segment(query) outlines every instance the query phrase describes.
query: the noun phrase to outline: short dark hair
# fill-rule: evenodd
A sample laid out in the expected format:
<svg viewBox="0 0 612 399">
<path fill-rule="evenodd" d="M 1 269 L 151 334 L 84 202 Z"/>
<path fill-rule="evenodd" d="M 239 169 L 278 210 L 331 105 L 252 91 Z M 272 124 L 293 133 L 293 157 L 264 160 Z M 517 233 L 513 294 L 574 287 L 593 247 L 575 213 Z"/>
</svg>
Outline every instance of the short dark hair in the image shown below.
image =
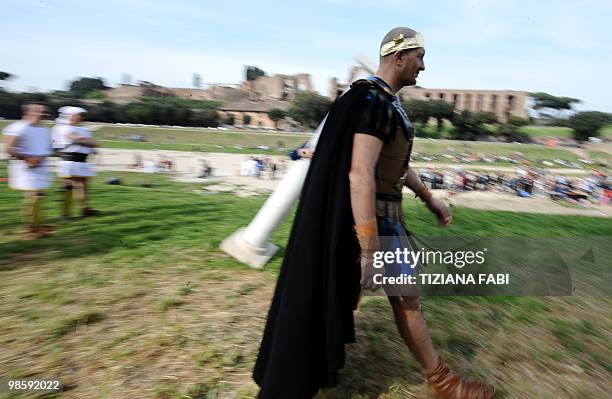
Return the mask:
<svg viewBox="0 0 612 399">
<path fill-rule="evenodd" d="M 35 106 L 40 106 L 47 107 L 47 104 L 40 102 L 29 102 L 22 104 L 21 109 L 21 110 L 24 115 L 31 111 L 31 109 Z"/>
</svg>

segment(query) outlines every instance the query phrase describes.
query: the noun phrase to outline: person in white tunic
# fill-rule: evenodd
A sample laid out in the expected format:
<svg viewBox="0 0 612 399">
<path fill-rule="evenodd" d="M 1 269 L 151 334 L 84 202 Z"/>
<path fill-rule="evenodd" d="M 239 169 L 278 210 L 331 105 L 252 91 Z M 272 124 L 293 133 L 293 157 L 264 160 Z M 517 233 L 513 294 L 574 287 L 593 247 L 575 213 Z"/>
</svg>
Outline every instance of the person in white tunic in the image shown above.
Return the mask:
<svg viewBox="0 0 612 399">
<path fill-rule="evenodd" d="M 53 144 L 56 151 L 62 159 L 58 162 L 57 171 L 58 176 L 63 179 L 62 214 L 63 218 L 69 218 L 73 196 L 80 202 L 83 216 L 92 216 L 100 213 L 89 206 L 88 195 L 88 179 L 96 174 L 92 166 L 86 161 L 89 155 L 95 153 L 96 142 L 91 132 L 80 125 L 86 112 L 84 108 L 68 106 L 59 109 L 60 116 L 56 119 L 57 125 L 52 129 Z"/>
<path fill-rule="evenodd" d="M 3 131 L 3 139 L 5 150 L 10 157 L 8 165 L 9 187 L 14 189 L 23 191 L 25 199 L 24 210 L 27 225 L 26 238 L 37 238 L 53 233 L 54 226 L 42 224 L 41 206 L 46 190 L 50 187 L 52 179 L 47 158 L 53 154 L 50 130 L 40 124 L 41 119 L 48 115 L 46 106 L 39 104 L 25 104 L 22 108 L 23 115 L 21 120 L 9 124 Z"/>
</svg>

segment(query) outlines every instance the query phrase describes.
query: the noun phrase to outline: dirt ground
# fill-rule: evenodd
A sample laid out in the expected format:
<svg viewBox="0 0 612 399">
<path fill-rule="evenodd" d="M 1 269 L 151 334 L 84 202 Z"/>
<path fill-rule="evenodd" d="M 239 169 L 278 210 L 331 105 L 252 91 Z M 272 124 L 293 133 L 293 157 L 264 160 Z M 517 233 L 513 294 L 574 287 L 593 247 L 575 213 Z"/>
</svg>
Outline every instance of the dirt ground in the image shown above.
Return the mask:
<svg viewBox="0 0 612 399">
<path fill-rule="evenodd" d="M 487 210 L 500 210 L 518 212 L 567 215 L 574 215 L 612 217 L 612 207 L 609 206 L 590 204 L 583 208 L 572 205 L 565 205 L 559 201 L 554 201 L 544 197 L 524 198 L 502 192 L 490 191 L 477 191 L 471 192 L 458 193 L 454 197 L 456 206 Z M 439 189 L 441 197 L 448 198 L 448 194 Z"/>
</svg>

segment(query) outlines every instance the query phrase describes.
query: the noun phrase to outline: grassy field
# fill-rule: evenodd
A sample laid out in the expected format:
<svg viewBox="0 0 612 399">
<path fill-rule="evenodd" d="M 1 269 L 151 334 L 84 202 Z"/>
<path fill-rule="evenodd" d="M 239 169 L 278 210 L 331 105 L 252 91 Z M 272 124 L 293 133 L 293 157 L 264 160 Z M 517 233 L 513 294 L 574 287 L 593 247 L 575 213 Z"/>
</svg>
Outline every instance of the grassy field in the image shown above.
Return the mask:
<svg viewBox="0 0 612 399">
<path fill-rule="evenodd" d="M 96 131 L 96 136 L 101 140 L 104 147 L 113 148 L 153 149 L 237 153 L 264 153 L 276 155 L 286 155 L 289 149 L 295 148 L 308 139 L 308 135 L 302 134 L 231 131 L 214 131 L 203 129 L 138 128 L 134 127 L 125 127 L 105 126 Z M 478 142 L 464 142 L 440 140 L 425 140 L 419 139 L 415 142 L 414 151 L 428 155 L 442 155 L 448 153 L 448 148 L 453 147 L 457 153 L 467 152 L 473 154 L 515 156 L 518 151 L 537 166 L 544 166 L 541 161 L 560 159 L 573 162 L 578 162 L 579 157 L 574 153 L 566 149 L 558 148 L 549 148 L 537 145 L 530 145 Z M 140 134 L 146 138 L 147 142 L 139 142 L 124 140 L 130 134 Z M 498 161 L 487 165 L 512 166 L 510 162 Z M 256 146 L 267 146 L 268 150 L 257 149 Z M 554 163 L 552 167 L 565 167 Z"/>
<path fill-rule="evenodd" d="M 519 129 L 522 132 L 527 134 L 534 139 L 538 139 L 547 137 L 566 138 L 571 138 L 573 135 L 572 129 L 567 127 L 532 125 L 524 126 Z M 437 128 L 435 124 L 430 124 L 424 127 L 425 131 L 423 132 L 422 136 L 428 137 L 432 135 L 437 135 Z M 603 138 L 612 139 L 612 124 L 603 128 L 601 132 L 601 137 Z M 446 138 L 450 137 L 452 126 L 449 124 L 445 124 L 442 130 L 441 137 Z M 494 131 L 495 127 L 491 127 L 490 130 Z"/>
<path fill-rule="evenodd" d="M 218 145 L 230 147 L 237 145 L 248 147 L 265 146 L 273 148 L 282 147 L 292 149 L 300 145 L 309 138 L 309 134 L 297 133 L 278 133 L 243 131 L 222 131 L 205 129 L 137 127 L 104 126 L 96 131 L 95 136 L 102 140 L 125 140 L 125 137 L 136 134 L 144 136 L 148 142 L 155 144 L 184 144 L 204 146 L 214 146 Z"/>
<path fill-rule="evenodd" d="M 466 152 L 469 153 L 477 153 L 485 155 L 497 155 L 510 156 L 517 152 L 522 153 L 527 159 L 536 160 L 541 158 L 548 159 L 561 159 L 571 161 L 577 161 L 578 157 L 570 151 L 562 148 L 551 148 L 539 145 L 513 144 L 506 143 L 474 142 L 443 140 L 418 140 L 414 146 L 414 151 L 421 152 L 429 154 L 440 155 L 449 153 L 449 147 L 454 149 L 456 153 Z"/>
<path fill-rule="evenodd" d="M 600 159 L 608 162 L 608 163 L 612 162 L 612 154 L 608 152 L 600 151 L 595 151 L 589 150 L 588 152 L 589 156 L 593 159 Z"/>
<path fill-rule="evenodd" d="M 547 137 L 568 138 L 572 138 L 572 129 L 566 127 L 546 126 L 530 125 L 528 126 L 523 126 L 520 130 L 535 139 L 540 138 Z"/>
<path fill-rule="evenodd" d="M 184 143 L 164 143 L 158 144 L 146 142 L 127 141 L 115 140 L 101 140 L 100 142 L 102 147 L 107 148 L 129 149 L 150 150 L 161 150 L 184 151 L 207 152 L 225 153 L 248 154 L 287 155 L 289 154 L 290 150 L 272 149 L 262 149 L 251 147 L 243 147 L 231 145 L 188 144 Z"/>
<path fill-rule="evenodd" d="M 612 125 L 607 125 L 609 126 L 604 127 L 601 132 L 601 137 L 604 137 L 608 139 L 612 139 Z"/>
<path fill-rule="evenodd" d="M 66 381 L 66 391 L 60 398 L 255 398 L 256 388 L 249 378 L 291 222 L 285 221 L 272 238 L 282 249 L 264 270 L 250 270 L 218 250 L 221 240 L 250 220 L 266 198 L 243 199 L 227 194 L 197 194 L 192 191 L 202 184 L 178 184 L 156 175 L 113 173 L 124 178 L 122 187 L 102 184 L 108 173 L 95 178 L 91 193 L 93 206 L 108 212 L 102 217 L 60 222 L 57 187 L 50 191 L 45 211 L 60 226 L 55 236 L 35 241 L 21 241 L 20 196 L 0 181 L 0 326 L 0 375 L 14 378 L 59 376 Z M 485 378 L 500 388 L 502 398 L 604 398 L 609 390 L 612 327 L 608 311 L 612 302 L 609 297 L 497 297 L 485 298 L 431 297 L 424 299 L 424 311 L 436 345 L 453 366 L 463 374 Z M 383 298 L 365 298 L 357 318 L 358 344 L 350 345 L 340 387 L 320 393 L 319 398 L 403 398 L 429 398 L 415 362 L 396 333 L 390 308 Z M 439 230 L 423 206 L 411 201 L 406 204 L 407 224 L 418 234 L 564 236 L 612 235 L 611 219 L 454 209 L 454 221 L 449 229 Z M 5 177 L 5 166 L 0 163 L 0 177 Z"/>
<path fill-rule="evenodd" d="M 287 155 L 287 148 L 295 148 L 307 140 L 308 136 L 303 134 L 248 132 L 237 132 L 229 131 L 223 132 L 200 129 L 191 130 L 187 129 L 146 128 L 104 126 L 96 132 L 96 136 L 101 139 L 104 147 L 113 148 L 148 149 L 154 149 L 235 153 L 265 153 L 275 155 Z M 519 151 L 536 166 L 543 166 L 542 161 L 560 159 L 577 163 L 579 158 L 574 152 L 560 148 L 548 148 L 543 146 L 499 143 L 475 142 L 464 142 L 441 140 L 430 140 L 416 139 L 414 151 L 428 155 L 439 156 L 447 153 L 450 146 L 458 153 L 466 152 L 471 154 L 516 156 Z M 123 139 L 131 134 L 140 134 L 147 138 L 147 142 L 136 142 Z M 509 162 L 503 161 L 497 161 L 489 164 L 474 162 L 477 164 L 507 166 L 514 165 Z M 255 147 L 266 146 L 271 148 L 265 151 Z M 552 167 L 560 168 L 564 166 L 554 163 Z M 281 141 L 283 146 L 278 146 Z M 442 163 L 447 160 L 441 159 Z"/>
</svg>

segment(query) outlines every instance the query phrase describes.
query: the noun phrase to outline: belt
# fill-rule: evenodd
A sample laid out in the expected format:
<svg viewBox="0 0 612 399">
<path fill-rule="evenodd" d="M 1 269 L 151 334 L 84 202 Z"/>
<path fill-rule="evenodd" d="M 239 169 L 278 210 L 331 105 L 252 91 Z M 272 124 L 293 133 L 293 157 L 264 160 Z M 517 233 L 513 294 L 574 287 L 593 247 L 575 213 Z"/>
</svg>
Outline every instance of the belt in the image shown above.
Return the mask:
<svg viewBox="0 0 612 399">
<path fill-rule="evenodd" d="M 80 163 L 86 162 L 87 158 L 89 154 L 73 152 L 68 153 L 64 152 L 60 152 L 60 155 L 63 160 L 67 161 L 78 162 L 82 162 Z"/>
<path fill-rule="evenodd" d="M 377 199 L 376 202 L 376 217 L 384 217 L 396 220 L 403 221 L 404 217 L 401 201 L 391 201 L 387 200 Z"/>
</svg>

